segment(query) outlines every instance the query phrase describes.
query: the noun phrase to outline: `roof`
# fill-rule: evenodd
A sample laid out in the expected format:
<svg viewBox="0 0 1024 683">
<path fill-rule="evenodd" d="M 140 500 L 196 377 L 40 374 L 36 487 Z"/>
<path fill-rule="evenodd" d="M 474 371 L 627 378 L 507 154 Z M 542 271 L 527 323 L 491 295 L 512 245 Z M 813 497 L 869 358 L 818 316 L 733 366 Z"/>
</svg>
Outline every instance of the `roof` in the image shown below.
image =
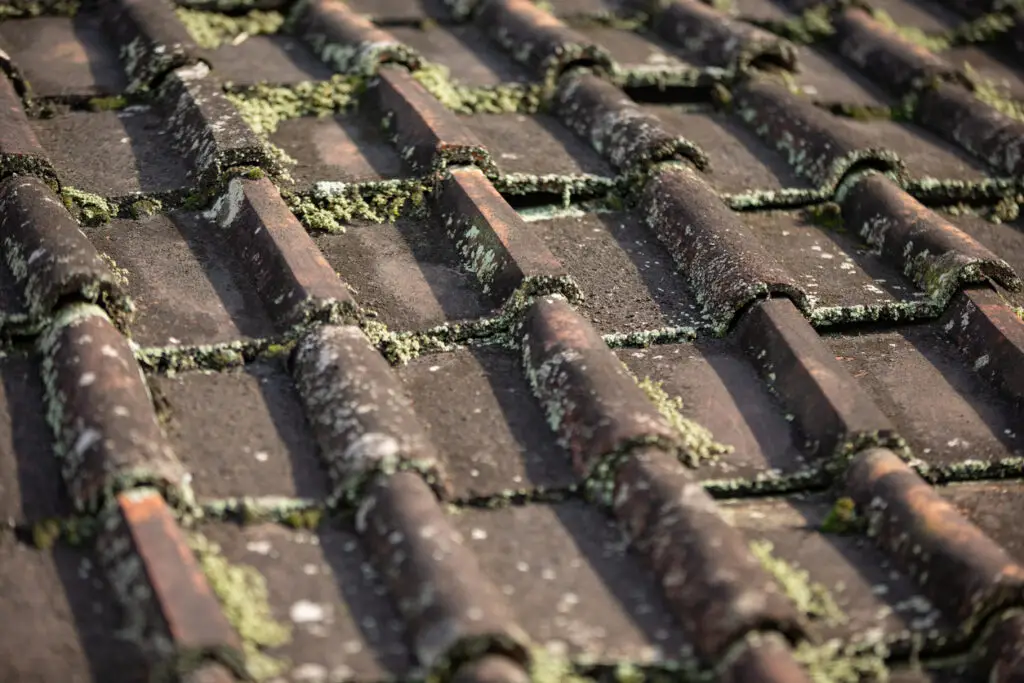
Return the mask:
<svg viewBox="0 0 1024 683">
<path fill-rule="evenodd" d="M 1020 425 L 1024 394 L 1024 220 L 1018 217 L 1024 167 L 1024 9 L 1015 1 L 642 0 L 446 0 L 205 0 L 177 6 L 157 0 L 16 0 L 0 4 L 0 250 L 0 506 L 8 522 L 0 542 L 0 613 L 12 616 L 0 642 L 0 681 L 361 682 L 426 679 L 491 682 L 574 680 L 1008 682 L 1024 675 L 1024 538 L 1015 520 L 1024 497 Z"/>
</svg>

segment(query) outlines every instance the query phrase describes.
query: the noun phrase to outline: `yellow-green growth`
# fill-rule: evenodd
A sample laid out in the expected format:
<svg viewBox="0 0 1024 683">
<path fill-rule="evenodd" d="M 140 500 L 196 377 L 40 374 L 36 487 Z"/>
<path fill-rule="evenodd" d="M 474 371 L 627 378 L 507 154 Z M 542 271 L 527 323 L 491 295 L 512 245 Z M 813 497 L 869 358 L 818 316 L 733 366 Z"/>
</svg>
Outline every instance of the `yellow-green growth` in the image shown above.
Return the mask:
<svg viewBox="0 0 1024 683">
<path fill-rule="evenodd" d="M 824 533 L 847 534 L 859 533 L 864 530 L 866 520 L 857 514 L 855 502 L 850 497 L 841 497 L 836 502 L 822 523 L 820 528 Z"/>
<path fill-rule="evenodd" d="M 311 508 L 309 509 L 292 511 L 286 514 L 283 520 L 284 524 L 293 528 L 298 529 L 314 530 L 319 526 L 323 516 L 323 510 L 319 508 Z"/>
<path fill-rule="evenodd" d="M 830 624 L 841 624 L 846 622 L 848 618 L 835 602 L 827 588 L 821 584 L 811 581 L 808 572 L 777 557 L 772 554 L 774 547 L 770 541 L 758 540 L 750 543 L 752 552 L 766 570 L 772 575 L 781 586 L 786 594 L 803 613 L 810 617 L 821 619 Z"/>
<path fill-rule="evenodd" d="M 874 19 L 887 28 L 895 32 L 902 38 L 932 52 L 942 52 L 950 47 L 950 41 L 948 36 L 931 34 L 912 26 L 905 26 L 898 23 L 886 12 L 880 9 L 874 9 L 873 14 Z"/>
<path fill-rule="evenodd" d="M 717 442 L 709 430 L 697 423 L 684 417 L 682 413 L 683 403 L 681 397 L 671 397 L 662 387 L 662 383 L 654 381 L 649 376 L 636 382 L 677 433 L 686 458 L 692 467 L 705 460 L 711 460 L 734 451 L 733 447 Z"/>
<path fill-rule="evenodd" d="M 1006 88 L 982 76 L 969 64 L 964 62 L 964 72 L 974 85 L 974 97 L 1005 115 L 1018 121 L 1024 122 L 1024 102 L 1014 99 Z"/>
<path fill-rule="evenodd" d="M 127 98 L 122 95 L 115 95 L 117 96 L 99 97 L 91 98 L 88 102 L 90 109 L 97 111 L 113 111 L 122 109 L 128 105 Z"/>
<path fill-rule="evenodd" d="M 73 188 L 69 186 L 64 186 L 61 191 L 62 199 L 65 206 L 72 214 L 77 216 L 80 223 L 86 226 L 95 227 L 108 222 L 117 212 L 117 208 L 101 196 Z"/>
<path fill-rule="evenodd" d="M 253 10 L 241 16 L 237 16 L 178 7 L 176 12 L 179 19 L 199 46 L 208 49 L 215 49 L 225 43 L 238 44 L 248 36 L 277 33 L 285 21 L 281 12 Z"/>
<path fill-rule="evenodd" d="M 883 644 L 868 650 L 859 649 L 836 640 L 830 640 L 821 645 L 813 645 L 804 641 L 794 649 L 794 657 L 807 671 L 811 680 L 817 683 L 861 683 L 865 681 L 889 681 L 889 671 L 885 662 L 888 653 Z"/>
<path fill-rule="evenodd" d="M 232 564 L 221 553 L 219 547 L 197 532 L 190 537 L 190 546 L 202 568 L 227 617 L 241 638 L 248 672 L 255 680 L 260 681 L 281 675 L 290 668 L 290 662 L 267 655 L 263 650 L 282 646 L 290 642 L 292 636 L 290 627 L 275 620 L 268 599 L 268 591 L 264 577 L 252 567 Z"/>
<path fill-rule="evenodd" d="M 328 81 L 305 82 L 286 87 L 262 84 L 236 92 L 228 92 L 227 97 L 235 105 L 243 119 L 259 136 L 270 136 L 275 132 L 282 121 L 307 116 L 324 116 L 345 111 L 354 105 L 358 94 L 364 86 L 363 79 L 354 76 L 334 75 Z"/>
<path fill-rule="evenodd" d="M 540 109 L 542 98 L 542 87 L 538 85 L 514 84 L 503 84 L 491 87 L 472 87 L 456 84 L 451 80 L 449 69 L 442 65 L 429 63 L 413 73 L 413 77 L 440 102 L 448 109 L 457 113 L 467 114 L 486 113 L 535 113 Z"/>
<path fill-rule="evenodd" d="M 1014 26 L 1014 17 L 1008 14 L 998 13 L 990 13 L 982 16 L 959 26 L 952 32 L 954 42 L 961 44 L 988 42 L 995 40 Z"/>
<path fill-rule="evenodd" d="M 118 284 L 123 287 L 127 287 L 129 283 L 129 272 L 125 269 L 120 267 L 112 257 L 105 252 L 100 252 L 99 256 L 107 265 Z"/>
<path fill-rule="evenodd" d="M 48 550 L 52 548 L 61 535 L 61 527 L 60 520 L 56 519 L 45 519 L 34 524 L 32 528 L 32 538 L 33 544 L 37 549 L 44 550 Z"/>
<path fill-rule="evenodd" d="M 156 199 L 140 199 L 131 204 L 129 210 L 134 219 L 140 219 L 158 214 L 163 208 L 161 200 Z"/>
<path fill-rule="evenodd" d="M 777 34 L 794 42 L 808 44 L 813 43 L 833 35 L 835 30 L 831 22 L 828 4 L 823 4 L 806 10 L 799 15 L 785 20 L 764 22 L 768 29 Z"/>
<path fill-rule="evenodd" d="M 841 230 L 844 225 L 840 206 L 832 202 L 811 206 L 806 209 L 806 213 L 810 221 L 814 224 L 830 230 Z"/>
<path fill-rule="evenodd" d="M 592 679 L 577 674 L 569 660 L 561 656 L 557 655 L 542 647 L 533 647 L 530 651 L 530 680 L 534 683 L 594 683 Z"/>
</svg>

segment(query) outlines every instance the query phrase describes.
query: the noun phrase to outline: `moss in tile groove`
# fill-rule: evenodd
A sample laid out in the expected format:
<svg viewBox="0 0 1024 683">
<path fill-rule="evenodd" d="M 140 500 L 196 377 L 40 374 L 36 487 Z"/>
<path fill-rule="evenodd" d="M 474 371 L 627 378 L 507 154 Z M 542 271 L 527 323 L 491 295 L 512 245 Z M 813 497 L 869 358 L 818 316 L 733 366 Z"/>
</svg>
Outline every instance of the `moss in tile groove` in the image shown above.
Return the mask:
<svg viewBox="0 0 1024 683">
<path fill-rule="evenodd" d="M 899 24 L 885 10 L 876 8 L 872 10 L 872 15 L 875 20 L 886 28 L 896 33 L 903 39 L 929 51 L 938 53 L 948 49 L 951 44 L 950 37 L 944 33 L 928 33 L 916 27 Z"/>
<path fill-rule="evenodd" d="M 129 102 L 127 98 L 123 95 L 115 95 L 117 96 L 97 97 L 90 98 L 87 103 L 90 110 L 98 112 L 111 111 L 115 111 L 123 109 L 128 106 Z"/>
<path fill-rule="evenodd" d="M 663 388 L 661 382 L 652 381 L 650 377 L 645 377 L 636 383 L 675 431 L 679 439 L 683 461 L 691 467 L 696 467 L 702 462 L 715 460 L 734 451 L 734 447 L 717 442 L 710 431 L 698 423 L 683 417 L 683 402 L 680 396 L 671 397 Z"/>
<path fill-rule="evenodd" d="M 817 683 L 861 683 L 865 681 L 876 681 L 881 682 L 889 680 L 889 669 L 886 663 L 890 652 L 881 639 L 871 647 L 858 646 L 844 643 L 838 639 L 833 639 L 816 646 L 806 642 L 799 644 L 793 651 L 794 658 L 807 670 L 811 680 Z"/>
<path fill-rule="evenodd" d="M 751 21 L 756 25 L 768 31 L 793 42 L 801 44 L 812 44 L 826 39 L 836 33 L 831 21 L 830 7 L 823 3 L 817 6 L 806 9 L 798 15 L 781 20 L 769 20 Z"/>
<path fill-rule="evenodd" d="M 842 534 L 854 534 L 861 533 L 866 529 L 865 520 L 858 515 L 854 501 L 848 497 L 839 497 L 820 526 L 820 530 L 825 533 Z"/>
<path fill-rule="evenodd" d="M 189 545 L 229 621 L 235 629 L 241 639 L 247 672 L 257 681 L 263 681 L 285 673 L 290 668 L 290 662 L 267 655 L 264 650 L 284 646 L 292 640 L 291 627 L 277 621 L 273 616 L 265 578 L 255 569 L 246 565 L 233 564 L 224 557 L 218 546 L 199 533 L 193 532 L 189 537 Z"/>
<path fill-rule="evenodd" d="M 275 132 L 282 121 L 308 116 L 322 117 L 345 112 L 355 107 L 359 94 L 365 89 L 366 81 L 360 77 L 335 74 L 327 81 L 309 81 L 287 86 L 260 84 L 235 89 L 230 83 L 225 85 L 226 96 L 235 105 L 243 119 L 257 135 L 266 138 Z"/>
<path fill-rule="evenodd" d="M 830 625 L 842 624 L 848 622 L 848 616 L 841 610 L 828 589 L 820 583 L 811 581 L 809 572 L 773 555 L 774 545 L 766 540 L 756 540 L 750 543 L 751 551 L 768 573 L 773 576 L 800 612 L 814 619 L 819 619 Z"/>
<path fill-rule="evenodd" d="M 426 197 L 433 190 L 431 185 L 419 180 L 390 179 L 376 182 L 360 183 L 328 182 L 318 183 L 312 192 L 300 193 L 282 192 L 283 197 L 297 218 L 310 230 L 337 233 L 345 233 L 345 224 L 355 221 L 366 221 L 379 224 L 392 223 L 401 217 L 422 218 L 427 214 Z"/>
<path fill-rule="evenodd" d="M 284 22 L 284 17 L 280 12 L 255 9 L 241 15 L 232 15 L 188 8 L 179 6 L 175 9 L 176 15 L 199 47 L 207 49 L 215 49 L 224 44 L 236 45 L 249 36 L 278 33 Z"/>
<path fill-rule="evenodd" d="M 1024 102 L 1016 99 L 1011 96 L 1007 89 L 978 73 L 970 64 L 965 62 L 963 66 L 964 73 L 973 85 L 973 93 L 975 98 L 1003 114 L 1019 122 L 1024 122 Z"/>
<path fill-rule="evenodd" d="M 65 185 L 61 190 L 61 196 L 66 209 L 83 225 L 90 227 L 95 227 L 109 222 L 113 216 L 118 215 L 117 207 L 102 196 L 81 190 Z"/>
<path fill-rule="evenodd" d="M 42 16 L 75 17 L 82 3 L 78 0 L 14 0 L 0 4 L 0 21 L 11 19 L 29 18 Z"/>
<path fill-rule="evenodd" d="M 412 73 L 413 77 L 444 106 L 451 111 L 462 114 L 537 113 L 542 107 L 542 87 L 535 84 L 507 83 L 489 87 L 479 86 L 470 87 L 456 83 L 451 79 L 449 70 L 446 66 L 434 63 L 426 63 Z"/>
</svg>

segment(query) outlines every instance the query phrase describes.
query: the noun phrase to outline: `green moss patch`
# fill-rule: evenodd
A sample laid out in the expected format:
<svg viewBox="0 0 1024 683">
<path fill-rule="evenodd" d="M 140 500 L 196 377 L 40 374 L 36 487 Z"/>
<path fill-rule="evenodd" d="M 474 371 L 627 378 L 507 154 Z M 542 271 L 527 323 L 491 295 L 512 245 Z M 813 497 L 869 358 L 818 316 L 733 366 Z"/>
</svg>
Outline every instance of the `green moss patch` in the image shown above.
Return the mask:
<svg viewBox="0 0 1024 683">
<path fill-rule="evenodd" d="M 734 448 L 717 442 L 710 430 L 695 422 L 684 417 L 682 413 L 683 401 L 679 396 L 672 397 L 662 388 L 662 384 L 646 377 L 637 383 L 651 401 L 676 432 L 683 459 L 689 466 L 696 467 L 700 462 L 716 459 L 720 456 L 733 452 Z"/>
<path fill-rule="evenodd" d="M 808 572 L 795 566 L 784 560 L 773 555 L 774 544 L 765 540 L 758 540 L 750 543 L 751 551 L 769 573 L 773 576 L 800 611 L 810 617 L 822 620 L 830 624 L 841 624 L 847 621 L 848 617 L 838 606 L 825 586 L 810 580 Z"/>
<path fill-rule="evenodd" d="M 83 226 L 93 227 L 102 225 L 110 221 L 112 217 L 116 216 L 118 211 L 117 206 L 101 196 L 68 186 L 64 186 L 61 190 L 62 201 L 67 209 Z"/>
<path fill-rule="evenodd" d="M 284 22 L 284 17 L 280 12 L 255 10 L 242 15 L 230 15 L 179 7 L 175 11 L 179 19 L 199 46 L 208 49 L 215 49 L 224 44 L 238 44 L 248 36 L 278 33 Z"/>
<path fill-rule="evenodd" d="M 337 233 L 345 232 L 345 224 L 359 220 L 374 223 L 390 223 L 402 216 L 423 216 L 427 210 L 425 203 L 428 187 L 420 181 L 398 179 L 356 184 L 342 183 L 320 183 L 311 194 L 288 194 L 284 197 L 292 211 L 309 230 Z"/>
<path fill-rule="evenodd" d="M 246 661 L 246 668 L 253 679 L 260 681 L 283 675 L 291 666 L 287 660 L 275 658 L 265 653 L 266 649 L 280 647 L 290 642 L 292 637 L 290 627 L 274 619 L 269 603 L 268 592 L 265 579 L 258 571 L 249 566 L 232 564 L 221 553 L 219 547 L 198 533 L 190 535 L 189 544 L 199 563 L 226 616 L 240 637 Z"/>
<path fill-rule="evenodd" d="M 898 23 L 886 12 L 880 9 L 875 9 L 872 13 L 875 20 L 907 41 L 933 52 L 942 52 L 951 46 L 950 38 L 943 34 L 931 34 L 912 26 L 905 26 Z"/>
<path fill-rule="evenodd" d="M 226 96 L 235 105 L 243 119 L 257 135 L 267 137 L 274 133 L 282 121 L 307 116 L 325 116 L 346 111 L 355 105 L 358 96 L 365 87 L 365 80 L 356 76 L 335 75 L 326 81 L 311 81 L 288 86 L 261 84 L 239 90 L 227 89 Z"/>
<path fill-rule="evenodd" d="M 440 102 L 451 111 L 464 114 L 491 113 L 534 113 L 540 110 L 542 102 L 542 86 L 531 84 L 504 84 L 488 87 L 473 87 L 456 84 L 451 80 L 449 69 L 442 65 L 430 63 L 413 72 L 413 77 Z"/>
<path fill-rule="evenodd" d="M 1014 99 L 1007 89 L 982 76 L 965 61 L 964 66 L 964 73 L 973 84 L 973 93 L 976 98 L 1001 113 L 1019 122 L 1024 122 L 1024 102 Z"/>
</svg>

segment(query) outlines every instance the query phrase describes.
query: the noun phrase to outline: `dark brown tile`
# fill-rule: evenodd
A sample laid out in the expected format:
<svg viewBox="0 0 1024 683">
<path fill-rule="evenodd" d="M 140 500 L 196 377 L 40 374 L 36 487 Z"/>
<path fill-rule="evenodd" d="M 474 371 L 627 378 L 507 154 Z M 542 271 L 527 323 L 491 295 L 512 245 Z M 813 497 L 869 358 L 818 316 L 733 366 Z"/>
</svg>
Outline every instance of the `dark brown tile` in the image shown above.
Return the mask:
<svg viewBox="0 0 1024 683">
<path fill-rule="evenodd" d="M 909 440 L 916 456 L 932 466 L 946 467 L 967 461 L 991 464 L 999 459 L 1024 455 L 1024 434 L 1019 434 L 1014 414 L 957 353 L 955 348 L 940 336 L 941 330 L 931 325 L 899 331 L 823 337 L 842 364 L 893 420 L 900 434 Z"/>
<path fill-rule="evenodd" d="M 496 510 L 467 509 L 451 518 L 481 562 L 484 571 L 506 596 L 522 626 L 535 642 L 551 650 L 592 661 L 612 662 L 623 659 L 639 662 L 678 660 L 686 645 L 658 589 L 641 558 L 629 551 L 614 521 L 586 504 L 572 502 L 554 505 L 534 505 Z"/>
<path fill-rule="evenodd" d="M 451 78 L 457 83 L 468 86 L 492 86 L 504 83 L 530 81 L 529 75 L 494 44 L 478 27 L 470 25 L 407 27 L 393 27 L 388 30 L 396 39 L 415 49 L 427 60 L 446 67 Z"/>
<path fill-rule="evenodd" d="M 924 296 L 902 273 L 881 262 L 871 249 L 853 230 L 840 225 L 828 228 L 816 225 L 813 218 L 805 212 L 753 212 L 741 214 L 765 249 L 796 277 L 818 306 L 828 307 L 833 306 L 878 305 L 899 301 L 914 301 Z"/>
<path fill-rule="evenodd" d="M 204 54 L 221 80 L 234 85 L 250 85 L 260 83 L 287 85 L 308 81 L 325 81 L 331 78 L 332 70 L 303 44 L 292 36 L 284 35 L 260 35 L 248 37 L 239 44 L 225 44 L 213 50 L 207 50 Z"/>
<path fill-rule="evenodd" d="M 559 446 L 524 375 L 520 355 L 511 351 L 481 348 L 419 358 L 397 370 L 430 437 L 441 457 L 456 497 L 493 496 L 517 490 L 566 487 L 578 480 L 571 470 L 569 454 Z"/>
<path fill-rule="evenodd" d="M 482 114 L 471 116 L 460 116 L 462 123 L 474 133 L 489 151 L 494 162 L 502 173 L 553 174 L 592 174 L 609 176 L 613 173 L 594 151 L 554 117 L 546 114 Z"/>
<path fill-rule="evenodd" d="M 668 326 L 690 326 L 702 324 L 700 310 L 676 270 L 675 263 L 656 238 L 633 214 L 618 213 L 574 215 L 529 223 L 580 286 L 585 297 L 579 308 L 603 333 L 650 330 Z M 615 278 L 609 278 L 608 273 L 616 273 Z"/>
<path fill-rule="evenodd" d="M 120 111 L 98 112 L 71 112 L 48 119 L 33 120 L 33 127 L 63 183 L 85 191 L 105 196 L 122 196 L 140 192 L 154 192 L 189 187 L 186 164 L 172 148 L 173 134 L 165 130 L 166 117 L 149 106 L 135 106 Z"/>
<path fill-rule="evenodd" d="M 169 215 L 159 215 L 138 221 L 115 220 L 88 233 L 98 250 L 106 253 L 127 273 L 129 294 L 138 308 L 132 336 L 140 344 L 158 346 L 223 342 L 245 337 L 263 337 L 273 334 L 274 328 L 249 280 L 249 275 L 231 256 L 218 228 L 201 214 L 176 212 Z"/>
<path fill-rule="evenodd" d="M 36 358 L 12 355 L 0 361 L 0 465 L 0 515 L 4 520 L 33 521 L 67 514 L 70 510 L 69 500 L 61 478 L 59 462 L 52 445 L 52 432 L 45 418 L 44 391 Z"/>
<path fill-rule="evenodd" d="M 189 373 L 171 378 L 154 376 L 147 380 L 165 407 L 163 426 L 176 452 L 192 476 L 192 486 L 198 496 L 209 498 L 255 496 L 282 496 L 324 499 L 330 489 L 329 476 L 321 461 L 289 373 L 280 362 L 261 362 L 237 371 L 218 373 Z"/>
<path fill-rule="evenodd" d="M 50 550 L 38 550 L 6 538 L 0 545 L 0 611 L 8 615 L 18 615 L 17 626 L 9 621 L 0 642 L 0 677 L 6 680 L 41 681 L 57 680 L 87 683 L 131 683 L 145 678 L 148 672 L 138 651 L 115 634 L 122 626 L 122 614 L 93 553 L 59 544 Z"/>
<path fill-rule="evenodd" d="M 957 509 L 961 514 L 978 527 L 1007 551 L 1019 562 L 1024 562 L 1024 536 L 1019 521 L 1020 500 L 1024 492 L 1024 485 L 1019 481 L 988 481 L 953 484 L 939 488 L 939 493 Z"/>
<path fill-rule="evenodd" d="M 806 181 L 798 177 L 786 162 L 754 134 L 733 118 L 721 113 L 688 111 L 685 106 L 661 105 L 645 105 L 645 110 L 656 115 L 670 131 L 691 141 L 707 153 L 709 158 L 709 167 L 704 175 L 705 180 L 721 193 L 742 193 L 750 191 L 808 187 Z"/>
<path fill-rule="evenodd" d="M 298 164 L 287 167 L 295 182 L 295 189 L 302 191 L 310 190 L 319 182 L 364 182 L 406 176 L 401 158 L 393 146 L 385 138 L 378 122 L 370 116 L 357 113 L 347 113 L 330 117 L 307 117 L 283 121 L 270 139 L 292 157 Z"/>
<path fill-rule="evenodd" d="M 62 17 L 39 17 L 0 22 L 0 40 L 31 86 L 33 95 L 39 97 L 68 96 L 106 96 L 118 94 L 126 87 L 127 81 L 115 47 L 107 41 L 100 18 L 92 12 L 82 11 L 72 18 Z"/>
<path fill-rule="evenodd" d="M 682 400 L 682 416 L 706 428 L 718 442 L 733 448 L 732 452 L 702 463 L 695 473 L 702 480 L 750 480 L 790 475 L 807 469 L 808 463 L 801 451 L 803 445 L 784 408 L 773 396 L 744 356 L 728 342 L 660 345 L 649 349 L 620 349 L 616 353 L 638 379 L 660 382 L 661 388 L 668 396 Z"/>
<path fill-rule="evenodd" d="M 493 311 L 474 276 L 463 268 L 447 236 L 442 229 L 431 222 L 400 219 L 396 224 L 349 226 L 344 234 L 317 234 L 314 238 L 331 265 L 354 290 L 354 296 L 361 306 L 376 311 L 381 321 L 395 330 L 419 329 L 450 321 L 481 317 Z"/>
<path fill-rule="evenodd" d="M 807 495 L 754 501 L 719 502 L 721 511 L 744 535 L 769 566 L 776 560 L 784 561 L 789 567 L 777 567 L 776 571 L 784 580 L 793 582 L 790 587 L 791 595 L 804 601 L 805 617 L 813 638 L 824 640 L 838 638 L 846 642 L 871 642 L 880 635 L 896 649 L 907 651 L 913 646 L 912 635 L 937 644 L 952 635 L 951 624 L 921 592 L 913 578 L 903 575 L 866 535 L 844 535 L 824 532 L 820 529 L 833 507 L 835 500 L 826 494 Z M 819 584 L 823 590 L 813 591 L 811 584 Z"/>
</svg>

